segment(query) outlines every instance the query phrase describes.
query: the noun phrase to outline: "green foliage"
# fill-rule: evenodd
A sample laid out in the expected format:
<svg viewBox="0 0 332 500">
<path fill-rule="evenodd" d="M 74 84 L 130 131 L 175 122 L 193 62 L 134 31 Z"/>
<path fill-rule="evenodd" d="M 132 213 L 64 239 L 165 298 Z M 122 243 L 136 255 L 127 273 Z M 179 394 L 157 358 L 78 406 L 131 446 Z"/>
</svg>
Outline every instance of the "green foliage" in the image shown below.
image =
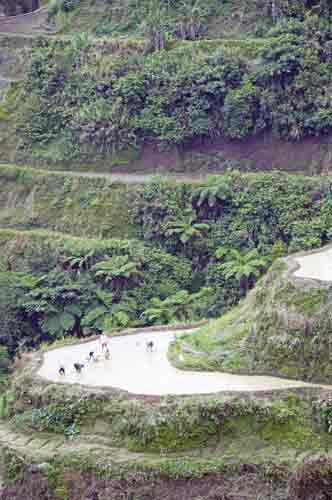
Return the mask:
<svg viewBox="0 0 332 500">
<path fill-rule="evenodd" d="M 90 303 L 92 292 L 91 287 L 88 282 L 84 278 L 74 281 L 68 274 L 57 272 L 51 272 L 43 279 L 44 283 L 40 284 L 32 289 L 28 289 L 19 303 L 19 307 L 26 318 L 31 324 L 39 327 L 43 338 L 45 334 L 47 340 L 61 338 L 67 334 L 83 335 L 80 322 L 84 312 L 84 305 Z M 24 284 L 22 285 L 19 281 L 19 286 L 24 288 Z M 23 283 L 27 281 L 25 275 Z"/>
<path fill-rule="evenodd" d="M 6 347 L 2 346 L 0 346 L 0 379 L 6 374 L 9 372 L 10 360 L 8 353 L 8 349 Z"/>
<path fill-rule="evenodd" d="M 7 362 L 6 357 L 7 349 L 11 356 L 15 351 L 19 342 L 21 342 L 25 338 L 29 338 L 30 343 L 34 335 L 33 334 L 29 325 L 26 325 L 20 316 L 17 304 L 21 295 L 20 291 L 16 288 L 16 280 L 13 274 L 6 272 L 0 272 L 0 315 L 1 319 L 0 324 L 0 343 L 1 347 L 3 368 L 6 369 Z"/>
<path fill-rule="evenodd" d="M 1 213 L 1 227 L 8 227 L 32 229 L 43 228 L 70 234 L 76 236 L 85 235 L 96 239 L 123 238 L 131 238 L 135 236 L 135 229 L 130 223 L 129 208 L 136 193 L 124 184 L 109 182 L 103 178 L 74 178 L 66 173 L 45 171 L 30 168 L 0 165 L 0 196 L 3 201 Z M 87 259 L 86 264 L 82 261 L 81 266 L 93 265 L 95 257 L 88 252 L 68 255 L 68 259 L 72 258 Z M 16 201 L 8 205 L 6 200 L 10 192 Z M 47 260 L 47 251 L 41 256 L 40 267 L 44 266 L 42 260 Z M 79 261 L 73 261 L 73 266 L 79 271 Z M 33 248 L 32 252 L 36 255 L 39 249 Z"/>
<path fill-rule="evenodd" d="M 258 90 L 250 81 L 242 83 L 244 84 L 238 89 L 234 89 L 227 94 L 224 105 L 224 125 L 225 135 L 233 139 L 238 139 L 245 138 L 253 132 L 254 128 L 263 130 L 266 125 L 262 119 L 261 123 L 258 122 L 259 114 L 256 110 L 257 110 L 259 106 Z"/>
<path fill-rule="evenodd" d="M 196 214 L 189 209 L 184 213 L 183 220 L 170 220 L 165 234 L 167 236 L 171 236 L 175 235 L 184 246 L 191 240 L 194 238 L 202 237 L 204 233 L 209 230 L 209 225 L 204 223 L 197 222 L 197 218 Z"/>
<path fill-rule="evenodd" d="M 226 280 L 234 278 L 239 281 L 241 287 L 246 291 L 253 282 L 253 280 L 258 278 L 267 267 L 267 259 L 260 256 L 256 248 L 247 253 L 241 254 L 237 249 L 231 249 L 224 255 L 224 249 L 218 248 L 215 256 L 225 255 L 225 262 L 220 267 L 220 268 L 224 275 Z"/>
<path fill-rule="evenodd" d="M 79 424 L 81 416 L 81 406 L 74 403 L 63 406 L 57 405 L 44 408 L 36 408 L 17 415 L 15 418 L 15 424 L 20 428 L 27 427 L 39 432 L 45 431 L 63 434 L 68 438 L 72 439 L 80 433 Z"/>
<path fill-rule="evenodd" d="M 264 130 L 271 130 L 279 136 L 292 140 L 329 132 L 331 128 L 331 108 L 326 96 L 331 78 L 330 49 L 332 34 L 329 24 L 313 15 L 296 22 L 282 22 L 272 29 L 252 64 L 237 52 L 225 48 L 198 52 L 193 44 L 175 45 L 172 41 L 174 37 L 196 39 L 202 28 L 206 10 L 211 12 L 210 5 L 188 1 L 170 7 L 180 15 L 179 25 L 172 28 L 167 3 L 154 2 L 144 3 L 144 29 L 153 47 L 161 50 L 144 58 L 133 55 L 109 60 L 101 52 L 101 45 L 80 34 L 67 41 L 42 41 L 34 48 L 30 70 L 24 85 L 18 128 L 23 150 L 33 152 L 60 143 L 64 161 L 94 153 L 109 155 L 116 151 L 151 141 L 165 146 L 183 144 L 193 140 L 223 136 L 240 140 Z"/>
<path fill-rule="evenodd" d="M 163 300 L 156 298 L 151 299 L 151 307 L 150 307 L 144 311 L 143 315 L 149 322 L 153 324 L 157 323 L 164 324 L 170 323 L 176 321 L 180 321 L 184 322 L 189 320 L 200 319 L 200 315 L 206 308 L 204 301 L 210 294 L 211 290 L 207 288 L 202 288 L 198 293 L 190 294 L 185 290 L 181 290 L 175 294 Z"/>
<path fill-rule="evenodd" d="M 81 0 L 52 0 L 49 5 L 48 10 L 50 20 L 51 19 L 57 14 L 61 11 L 65 13 L 67 13 L 73 10 L 80 4 Z"/>
<path fill-rule="evenodd" d="M 138 241 L 120 240 L 94 240 L 73 238 L 56 234 L 33 232 L 0 231 L 0 245 L 3 250 L 4 269 L 9 261 L 12 270 L 0 272 L 0 303 L 0 316 L 3 329 L 0 333 L 0 345 L 7 347 L 11 356 L 18 351 L 37 346 L 42 342 L 52 342 L 67 336 L 81 337 L 100 331 L 110 331 L 120 328 L 145 324 L 146 320 L 142 314 L 149 306 L 153 297 L 161 300 L 184 289 L 189 289 L 191 284 L 191 269 L 189 263 L 160 249 L 153 248 Z"/>
<path fill-rule="evenodd" d="M 159 245 L 176 255 L 184 254 L 190 258 L 195 275 L 193 283 L 194 290 L 206 285 L 212 288 L 211 301 L 205 312 L 204 316 L 215 316 L 226 310 L 238 301 L 276 258 L 293 251 L 315 248 L 329 242 L 331 237 L 329 228 L 332 221 L 331 203 L 331 182 L 327 179 L 311 179 L 299 176 L 293 177 L 279 173 L 247 175 L 232 171 L 222 176 L 214 176 L 198 184 L 174 184 L 156 179 L 139 191 L 132 213 L 134 223 L 139 227 L 143 238 Z M 179 239 L 186 238 L 185 246 Z M 199 229 L 203 227 L 204 231 L 196 231 L 197 225 Z"/>
<path fill-rule="evenodd" d="M 138 278 L 142 275 L 138 268 L 137 264 L 135 262 L 131 261 L 128 255 L 122 256 L 116 256 L 111 258 L 106 261 L 99 262 L 93 266 L 92 270 L 95 274 L 96 278 L 101 278 L 105 283 L 109 283 L 116 289 L 123 286 L 127 283 Z"/>
<path fill-rule="evenodd" d="M 328 433 L 332 433 L 332 407 L 331 400 L 328 398 L 324 399 L 319 399 L 313 402 L 313 410 L 315 415 L 323 427 Z"/>
<path fill-rule="evenodd" d="M 206 204 L 208 210 L 212 209 L 218 206 L 226 204 L 230 200 L 232 193 L 231 179 L 228 177 L 222 177 L 210 176 L 203 185 L 195 189 L 193 193 L 193 200 L 196 204 L 198 208 L 204 207 Z"/>
<path fill-rule="evenodd" d="M 13 403 L 15 402 L 15 394 L 8 390 L 6 390 L 0 394 L 0 420 L 3 419 L 7 419 L 11 416 L 12 412 Z M 1 384 L 1 379 L 0 382 Z"/>
<path fill-rule="evenodd" d="M 169 402 L 149 408 L 149 411 L 141 405 L 136 402 L 127 407 L 125 412 L 117 412 L 117 424 L 115 428 L 126 441 L 129 448 L 135 450 L 168 451 L 190 449 L 205 446 L 222 436 L 223 443 L 227 439 L 227 435 L 232 433 L 232 427 L 238 428 L 242 418 L 247 418 L 251 424 L 255 426 L 255 431 L 262 434 L 268 424 L 275 431 L 290 423 L 301 420 L 299 409 L 292 401 L 278 401 L 271 403 L 237 399 L 230 401 L 209 399 L 201 402 L 189 399 L 182 403 Z"/>
</svg>

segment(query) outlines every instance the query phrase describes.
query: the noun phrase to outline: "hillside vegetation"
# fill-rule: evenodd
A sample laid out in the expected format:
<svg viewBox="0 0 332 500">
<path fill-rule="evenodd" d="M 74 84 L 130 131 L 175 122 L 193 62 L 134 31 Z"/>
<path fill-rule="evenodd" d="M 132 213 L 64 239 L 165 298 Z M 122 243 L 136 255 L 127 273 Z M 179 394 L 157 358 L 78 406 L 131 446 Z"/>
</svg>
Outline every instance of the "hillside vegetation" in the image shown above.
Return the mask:
<svg viewBox="0 0 332 500">
<path fill-rule="evenodd" d="M 217 317 L 238 303 L 275 259 L 290 252 L 316 248 L 331 241 L 331 183 L 329 178 L 311 178 L 281 174 L 241 174 L 235 170 L 222 177 L 212 177 L 200 182 L 176 182 L 157 178 L 141 186 L 108 183 L 103 179 L 78 178 L 62 173 L 48 173 L 29 168 L 1 166 L 0 171 L 1 184 L 0 195 L 0 242 L 2 259 L 1 290 L 4 302 L 2 343 L 13 353 L 27 345 L 37 345 L 42 341 L 73 335 L 88 335 L 96 331 L 128 326 L 139 326 L 197 320 L 203 317 Z M 10 320 L 19 333 L 8 336 L 7 325 Z M 74 238 L 84 232 L 86 239 Z M 35 333 L 30 339 L 30 327 Z"/>
<path fill-rule="evenodd" d="M 293 278 L 294 253 L 332 244 L 332 178 L 300 175 L 330 173 L 332 153 L 332 6 L 327 0 L 46 0 L 39 12 L 0 23 L 0 193 L 0 500 L 156 500 L 316 500 L 331 497 L 332 398 L 328 387 L 312 386 L 270 392 L 184 396 L 140 396 L 111 388 L 48 382 L 37 374 L 46 348 L 90 342 L 102 332 L 131 335 L 131 328 L 205 324 L 194 332 L 177 335 L 168 352 L 170 362 L 182 369 L 227 371 L 240 374 L 245 388 L 247 374 L 268 374 L 331 384 L 331 284 Z M 145 354 L 148 360 L 157 360 L 153 352 Z M 95 366 L 102 375 L 106 363 Z M 298 172 L 293 176 L 279 170 Z"/>
<path fill-rule="evenodd" d="M 296 280 L 291 274 L 297 269 L 293 259 L 289 258 L 277 261 L 238 308 L 198 331 L 193 335 L 184 336 L 172 349 L 171 358 L 179 366 L 186 368 L 224 370 L 234 372 L 268 374 L 305 380 L 330 383 L 331 363 L 331 340 L 330 336 L 331 326 L 331 288 L 329 283 L 320 283 L 313 281 Z"/>
<path fill-rule="evenodd" d="M 190 151 L 220 141 L 248 141 L 252 138 L 271 134 L 285 141 L 298 141 L 317 136 L 321 139 L 331 132 L 330 84 L 331 76 L 331 49 L 330 6 L 325 2 L 289 2 L 232 1 L 186 2 L 158 1 L 98 3 L 86 1 L 54 1 L 49 6 L 50 21 L 60 22 L 60 35 L 52 38 L 45 36 L 35 41 L 27 59 L 30 63 L 15 99 L 9 91 L 10 103 L 2 102 L 0 118 L 10 123 L 11 133 L 3 139 L 4 157 L 68 165 L 75 163 L 130 164 L 143 155 L 147 145 L 162 151 Z M 291 168 L 286 160 L 281 157 L 277 166 Z M 305 158 L 299 158 L 301 169 L 309 168 Z M 152 167 L 158 167 L 158 156 L 154 156 Z M 226 158 L 235 159 L 226 146 Z M 166 163 L 171 169 L 174 155 Z M 95 8 L 93 20 L 87 14 Z M 146 159 L 151 169 L 151 160 L 146 152 Z M 270 168 L 266 159 L 263 168 Z"/>
</svg>

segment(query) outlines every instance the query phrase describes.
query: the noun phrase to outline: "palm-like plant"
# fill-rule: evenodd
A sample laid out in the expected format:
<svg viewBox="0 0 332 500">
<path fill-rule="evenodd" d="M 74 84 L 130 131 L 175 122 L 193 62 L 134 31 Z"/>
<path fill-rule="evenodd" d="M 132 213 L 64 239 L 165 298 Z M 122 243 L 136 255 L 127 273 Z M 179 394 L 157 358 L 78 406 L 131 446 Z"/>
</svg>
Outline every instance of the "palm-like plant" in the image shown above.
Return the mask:
<svg viewBox="0 0 332 500">
<path fill-rule="evenodd" d="M 213 176 L 208 179 L 204 185 L 199 187 L 194 191 L 193 195 L 193 199 L 199 208 L 205 206 L 209 209 L 213 209 L 219 202 L 224 203 L 230 199 L 232 190 L 231 189 L 231 184 L 230 180 L 224 177 Z"/>
<path fill-rule="evenodd" d="M 171 322 L 175 319 L 173 308 L 168 299 L 162 300 L 158 298 L 151 298 L 151 307 L 145 310 L 142 316 L 147 319 L 149 323 L 167 324 Z"/>
<path fill-rule="evenodd" d="M 75 271 L 79 274 L 84 271 L 90 270 L 95 260 L 95 254 L 94 250 L 93 250 L 84 255 L 73 255 L 64 259 L 62 263 L 63 270 L 68 270 Z"/>
<path fill-rule="evenodd" d="M 128 255 L 122 256 L 114 256 L 107 260 L 99 262 L 93 266 L 92 270 L 97 278 L 101 278 L 105 283 L 109 283 L 114 289 L 119 291 L 121 289 L 129 282 L 138 279 L 142 274 L 139 270 L 137 265 L 135 262 L 131 261 Z"/>
<path fill-rule="evenodd" d="M 234 278 L 239 281 L 241 289 L 246 293 L 252 284 L 261 274 L 267 267 L 268 264 L 266 259 L 258 254 L 257 248 L 246 253 L 242 253 L 236 249 L 231 249 L 228 254 L 225 261 L 221 266 L 224 272 L 225 279 L 232 279 Z M 217 257 L 225 252 L 221 252 L 219 248 L 216 253 Z"/>
<path fill-rule="evenodd" d="M 200 237 L 209 230 L 209 225 L 205 223 L 201 223 L 197 222 L 197 218 L 196 213 L 190 210 L 187 210 L 182 220 L 173 220 L 169 221 L 167 225 L 166 236 L 171 236 L 175 235 L 184 247 L 188 244 L 189 241 L 195 238 Z"/>
<path fill-rule="evenodd" d="M 114 294 L 103 290 L 96 290 L 96 301 L 83 317 L 82 325 L 90 329 L 102 331 L 109 331 L 116 327 L 124 327 L 128 326 L 130 319 L 130 314 L 132 311 L 130 302 L 114 303 Z"/>
<path fill-rule="evenodd" d="M 32 322 L 39 325 L 43 333 L 52 339 L 61 337 L 68 333 L 81 335 L 81 326 L 80 321 L 84 311 L 83 286 L 85 286 L 78 283 L 66 282 L 63 274 L 54 274 L 53 279 L 43 284 L 43 280 L 37 280 L 27 275 L 20 280 L 20 286 L 26 290 L 25 294 L 19 302 L 18 306 L 21 310 Z"/>
<path fill-rule="evenodd" d="M 154 297 L 151 301 L 151 307 L 145 310 L 142 316 L 146 318 L 151 323 L 166 324 L 176 320 L 185 321 L 195 318 L 195 314 L 199 308 L 200 301 L 210 293 L 210 289 L 204 288 L 197 293 L 191 294 L 185 290 L 181 290 L 169 297 L 163 300 Z"/>
</svg>

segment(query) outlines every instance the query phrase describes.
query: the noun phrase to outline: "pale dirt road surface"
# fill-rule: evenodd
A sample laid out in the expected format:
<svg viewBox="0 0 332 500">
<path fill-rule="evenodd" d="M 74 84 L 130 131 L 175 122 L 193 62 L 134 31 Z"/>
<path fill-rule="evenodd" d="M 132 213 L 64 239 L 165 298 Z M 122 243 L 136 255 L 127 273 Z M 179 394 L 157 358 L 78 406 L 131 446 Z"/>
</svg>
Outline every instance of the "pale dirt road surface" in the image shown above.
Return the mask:
<svg viewBox="0 0 332 500">
<path fill-rule="evenodd" d="M 249 376 L 229 374 L 217 372 L 192 372 L 178 370 L 170 364 L 167 358 L 167 351 L 170 343 L 174 338 L 174 332 L 162 331 L 164 332 L 145 333 L 109 338 L 109 346 L 112 360 L 107 361 L 103 359 L 97 363 L 86 363 L 86 358 L 90 351 L 100 352 L 100 345 L 98 341 L 55 349 L 45 353 L 43 363 L 38 373 L 43 378 L 53 382 L 76 383 L 95 387 L 99 386 L 116 388 L 138 395 L 181 395 L 210 394 L 225 391 L 246 392 L 265 391 L 303 387 L 319 387 L 318 385 L 266 376 Z M 73 366 L 74 362 L 85 363 L 85 368 L 81 374 L 76 374 Z M 155 347 L 153 352 L 146 352 L 146 345 L 147 341 L 154 341 Z M 67 371 L 64 377 L 57 373 L 61 362 Z M 176 335 L 182 334 L 178 331 Z"/>
<path fill-rule="evenodd" d="M 296 262 L 300 265 L 299 269 L 294 272 L 294 276 L 298 278 L 316 279 L 323 281 L 332 281 L 332 248 L 328 248 L 320 252 L 316 252 L 305 256 L 300 257 L 296 257 Z"/>
</svg>

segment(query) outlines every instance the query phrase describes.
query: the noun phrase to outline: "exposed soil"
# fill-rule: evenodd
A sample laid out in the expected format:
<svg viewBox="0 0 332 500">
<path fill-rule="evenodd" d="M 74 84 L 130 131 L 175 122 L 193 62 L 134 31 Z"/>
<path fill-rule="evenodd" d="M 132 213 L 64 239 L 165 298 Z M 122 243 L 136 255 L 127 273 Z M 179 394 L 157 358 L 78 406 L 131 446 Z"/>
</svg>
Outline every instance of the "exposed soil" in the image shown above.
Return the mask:
<svg viewBox="0 0 332 500">
<path fill-rule="evenodd" d="M 42 33 L 46 31 L 46 26 L 48 14 L 48 10 L 47 7 L 42 7 L 36 11 L 25 14 L 21 14 L 14 17 L 0 17 L 0 33 L 25 34 L 31 34 L 35 33 L 38 34 Z"/>
<path fill-rule="evenodd" d="M 221 138 L 215 141 L 194 141 L 183 148 L 177 148 L 166 151 L 162 151 L 155 145 L 148 144 L 141 147 L 139 159 L 125 165 L 112 167 L 113 172 L 157 172 L 207 173 L 221 172 L 230 166 L 230 162 L 237 163 L 241 170 L 255 171 L 264 170 L 284 170 L 292 172 L 320 173 L 329 171 L 332 166 L 332 136 L 324 136 L 308 138 L 298 142 L 292 142 L 278 139 L 271 134 L 265 134 L 259 136 L 251 137 L 245 140 L 229 140 Z"/>
<path fill-rule="evenodd" d="M 240 473 L 218 477 L 207 476 L 200 479 L 184 480 L 157 479 L 153 477 L 148 481 L 135 477 L 130 478 L 126 481 L 103 479 L 98 478 L 90 474 L 82 475 L 68 472 L 63 479 L 62 491 L 67 493 L 65 497 L 71 500 L 194 500 L 286 500 L 286 481 L 281 479 L 273 481 L 264 478 L 259 469 L 254 466 L 246 466 Z M 45 480 L 38 471 L 30 468 L 21 480 L 12 485 L 5 487 L 0 496 L 0 500 L 55 500 L 56 496 L 51 493 Z"/>
<path fill-rule="evenodd" d="M 52 166 L 52 171 L 57 169 L 65 171 L 69 175 L 87 177 L 108 177 L 115 182 L 134 183 L 144 183 L 150 181 L 152 175 L 164 175 L 181 180 L 196 180 L 210 174 L 221 174 L 231 167 L 235 167 L 242 171 L 249 172 L 281 170 L 291 173 L 300 173 L 309 175 L 320 174 L 329 174 L 332 170 L 332 135 L 311 138 L 295 143 L 280 140 L 269 134 L 250 138 L 243 141 L 232 141 L 223 139 L 213 142 L 206 142 L 196 141 L 182 149 L 176 148 L 164 151 L 160 150 L 157 145 L 147 144 L 141 147 L 138 159 L 132 160 L 120 165 L 113 162 L 111 157 L 94 161 L 89 161 L 73 164 L 58 164 Z M 48 166 L 34 161 L 34 165 L 40 168 L 49 168 Z M 30 162 L 26 159 L 22 164 L 26 165 Z"/>
</svg>

